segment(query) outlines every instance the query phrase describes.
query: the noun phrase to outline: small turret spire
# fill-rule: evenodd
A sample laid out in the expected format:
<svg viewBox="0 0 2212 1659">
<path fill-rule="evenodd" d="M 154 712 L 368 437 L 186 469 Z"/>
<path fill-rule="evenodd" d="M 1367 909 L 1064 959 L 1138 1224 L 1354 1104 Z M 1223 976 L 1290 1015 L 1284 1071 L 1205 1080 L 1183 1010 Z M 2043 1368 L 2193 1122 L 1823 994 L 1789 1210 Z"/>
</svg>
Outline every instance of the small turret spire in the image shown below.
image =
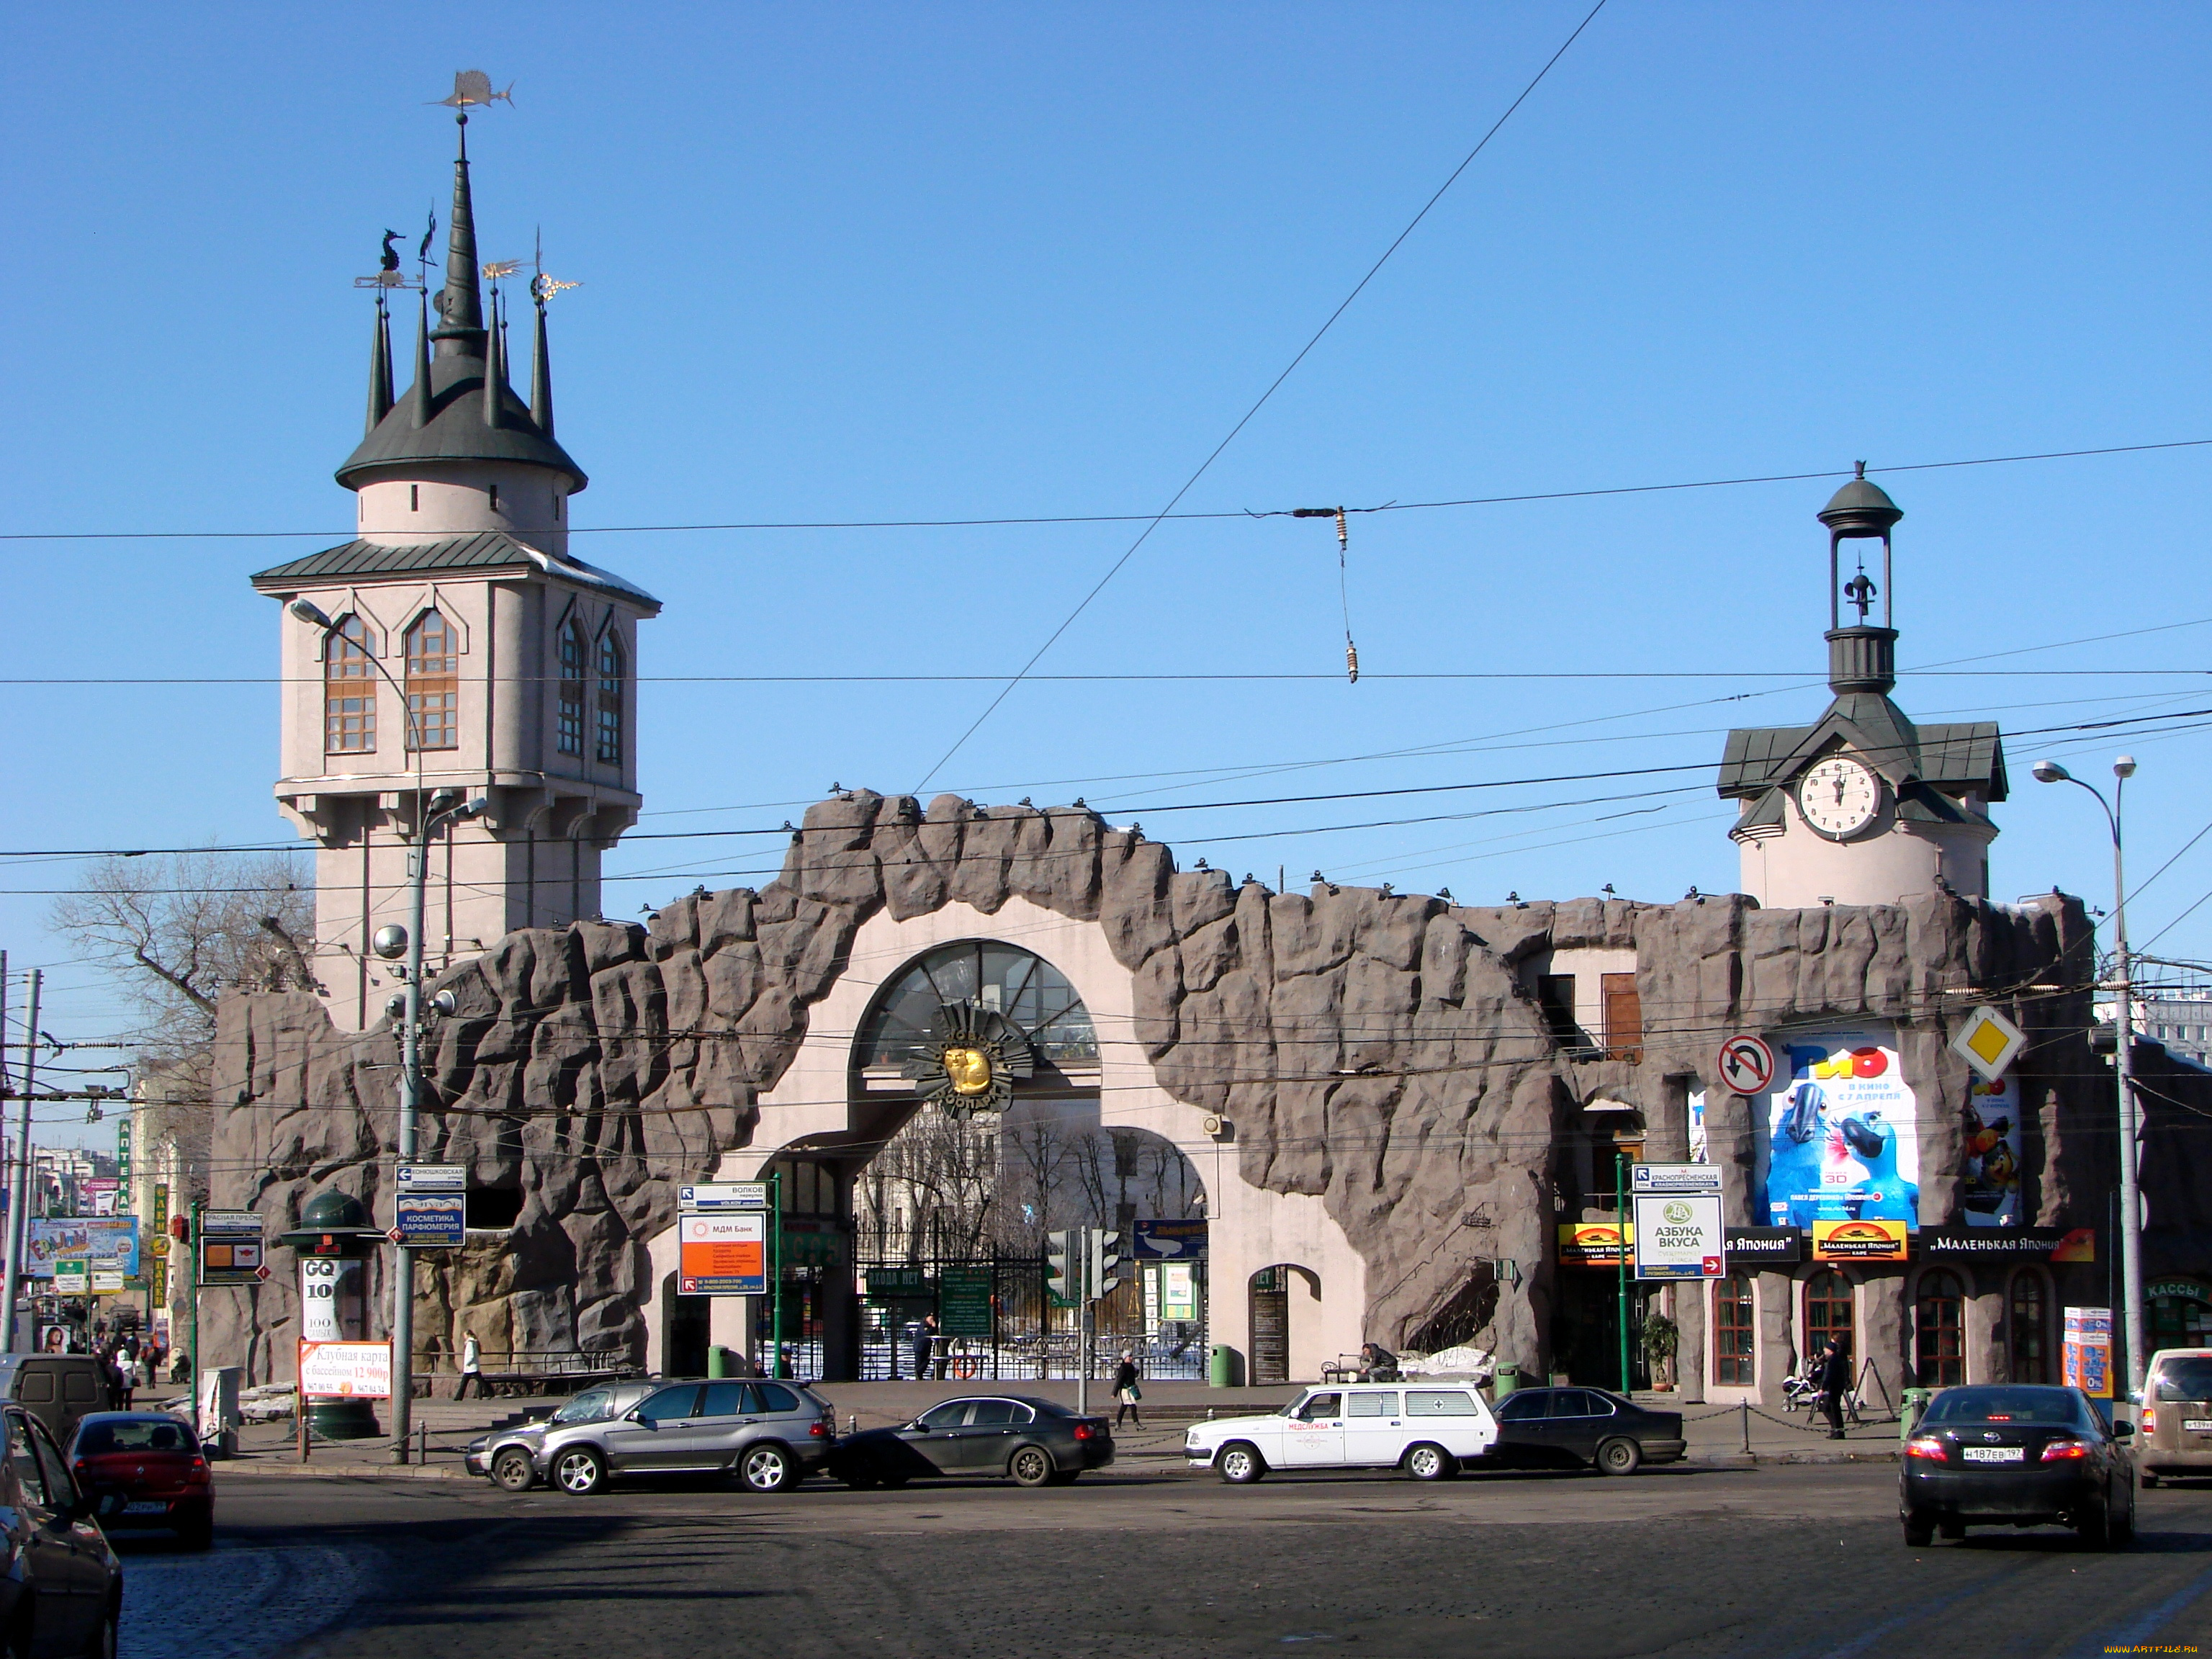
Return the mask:
<svg viewBox="0 0 2212 1659">
<path fill-rule="evenodd" d="M 427 295 L 418 301 L 418 330 L 416 348 L 416 375 L 410 395 L 410 422 L 417 430 L 430 425 L 434 412 Z"/>
<path fill-rule="evenodd" d="M 545 295 L 538 282 L 532 284 L 535 307 L 535 317 L 531 404 L 532 418 L 542 434 L 550 440 L 555 434 Z"/>
<path fill-rule="evenodd" d="M 505 387 L 504 339 L 499 313 L 499 291 L 495 285 L 492 298 L 492 309 L 486 337 L 485 363 L 483 399 L 483 415 L 485 426 L 495 428 L 502 424 L 502 396 Z"/>
<path fill-rule="evenodd" d="M 366 431 L 372 434 L 389 413 L 394 403 L 392 364 L 388 317 L 385 295 L 380 291 L 377 294 L 366 426 Z"/>
<path fill-rule="evenodd" d="M 441 321 L 431 337 L 440 342 L 440 356 L 477 356 L 483 352 L 483 319 L 465 138 L 466 114 L 457 116 L 461 140 L 456 162 L 453 201 L 449 226 L 446 283 L 437 302 Z"/>
</svg>

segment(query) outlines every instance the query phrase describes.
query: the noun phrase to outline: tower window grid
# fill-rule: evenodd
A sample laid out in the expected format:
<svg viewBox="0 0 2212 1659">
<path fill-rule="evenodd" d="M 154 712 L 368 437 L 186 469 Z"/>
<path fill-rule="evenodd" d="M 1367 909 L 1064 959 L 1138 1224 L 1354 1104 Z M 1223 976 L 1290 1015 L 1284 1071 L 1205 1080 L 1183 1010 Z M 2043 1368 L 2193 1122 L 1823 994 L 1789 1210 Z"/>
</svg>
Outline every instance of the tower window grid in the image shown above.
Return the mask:
<svg viewBox="0 0 2212 1659">
<path fill-rule="evenodd" d="M 582 631 L 573 616 L 563 623 L 557 639 L 560 675 L 556 725 L 557 748 L 560 753 L 580 757 L 584 754 L 586 652 Z"/>
<path fill-rule="evenodd" d="M 325 752 L 334 754 L 374 753 L 376 746 L 376 694 L 372 661 L 374 641 L 360 616 L 349 615 L 330 633 L 325 648 Z"/>
<path fill-rule="evenodd" d="M 425 750 L 456 749 L 459 745 L 459 644 L 451 624 L 435 610 L 426 611 L 408 631 L 406 637 L 406 692 L 410 714 L 409 748 Z"/>
<path fill-rule="evenodd" d="M 624 661 L 621 643 L 611 629 L 599 641 L 596 758 L 601 763 L 621 764 L 623 758 L 623 712 Z"/>
</svg>

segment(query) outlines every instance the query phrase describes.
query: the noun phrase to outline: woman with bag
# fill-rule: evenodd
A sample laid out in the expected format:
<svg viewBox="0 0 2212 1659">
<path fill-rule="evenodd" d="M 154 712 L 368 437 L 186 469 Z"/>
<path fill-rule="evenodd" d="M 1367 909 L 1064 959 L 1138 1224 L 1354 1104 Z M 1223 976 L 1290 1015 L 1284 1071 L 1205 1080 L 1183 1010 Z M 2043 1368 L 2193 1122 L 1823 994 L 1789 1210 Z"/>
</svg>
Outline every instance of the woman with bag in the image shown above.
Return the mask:
<svg viewBox="0 0 2212 1659">
<path fill-rule="evenodd" d="M 1139 1384 L 1139 1372 L 1132 1350 L 1123 1349 L 1114 1378 L 1114 1389 L 1119 1402 L 1115 1427 L 1120 1427 L 1125 1417 L 1132 1420 L 1140 1431 L 1143 1427 L 1139 1406 L 1142 1393 Z"/>
</svg>

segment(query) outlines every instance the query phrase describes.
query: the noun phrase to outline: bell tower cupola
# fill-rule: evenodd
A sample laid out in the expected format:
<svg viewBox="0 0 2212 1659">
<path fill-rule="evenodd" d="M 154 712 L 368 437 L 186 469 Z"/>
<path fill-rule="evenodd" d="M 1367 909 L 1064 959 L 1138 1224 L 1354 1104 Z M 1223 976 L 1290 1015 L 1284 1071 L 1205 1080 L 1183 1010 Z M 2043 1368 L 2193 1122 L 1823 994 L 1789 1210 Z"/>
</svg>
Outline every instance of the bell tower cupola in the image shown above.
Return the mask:
<svg viewBox="0 0 2212 1659">
<path fill-rule="evenodd" d="M 1729 733 L 1718 793 L 1739 803 L 1739 818 L 1729 832 L 1740 850 L 1742 890 L 1767 907 L 1889 904 L 1929 890 L 1985 897 L 1988 889 L 1988 847 L 1998 831 L 1985 809 L 2007 793 L 2001 738 L 1994 722 L 1917 726 L 1890 697 L 1897 684 L 1893 530 L 1905 515 L 1881 487 L 1867 478 L 1863 462 L 1817 516 L 1828 532 L 1828 679 L 1833 700 L 1812 726 L 1741 729 Z M 1879 580 L 1869 572 L 1863 550 L 1845 571 L 1844 544 L 1880 542 Z"/>
</svg>

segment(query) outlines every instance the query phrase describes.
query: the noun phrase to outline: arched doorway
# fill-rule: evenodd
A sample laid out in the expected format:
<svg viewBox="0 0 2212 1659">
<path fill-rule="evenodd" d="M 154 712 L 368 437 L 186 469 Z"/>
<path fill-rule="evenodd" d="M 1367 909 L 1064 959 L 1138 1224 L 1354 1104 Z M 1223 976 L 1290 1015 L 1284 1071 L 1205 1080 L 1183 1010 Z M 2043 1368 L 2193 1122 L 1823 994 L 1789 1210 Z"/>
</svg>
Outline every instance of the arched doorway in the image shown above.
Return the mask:
<svg viewBox="0 0 2212 1659">
<path fill-rule="evenodd" d="M 712 1297 L 678 1294 L 678 1274 L 670 1272 L 662 1280 L 660 1301 L 663 1322 L 660 1368 L 664 1375 L 674 1376 L 701 1376 L 708 1373 Z"/>
<path fill-rule="evenodd" d="M 1293 1379 L 1294 1357 L 1301 1351 L 1311 1322 L 1317 1318 L 1321 1302 L 1321 1280 L 1311 1270 L 1295 1264 L 1276 1264 L 1253 1273 L 1249 1282 L 1250 1347 L 1249 1385 L 1256 1387 L 1285 1384 Z"/>
</svg>

